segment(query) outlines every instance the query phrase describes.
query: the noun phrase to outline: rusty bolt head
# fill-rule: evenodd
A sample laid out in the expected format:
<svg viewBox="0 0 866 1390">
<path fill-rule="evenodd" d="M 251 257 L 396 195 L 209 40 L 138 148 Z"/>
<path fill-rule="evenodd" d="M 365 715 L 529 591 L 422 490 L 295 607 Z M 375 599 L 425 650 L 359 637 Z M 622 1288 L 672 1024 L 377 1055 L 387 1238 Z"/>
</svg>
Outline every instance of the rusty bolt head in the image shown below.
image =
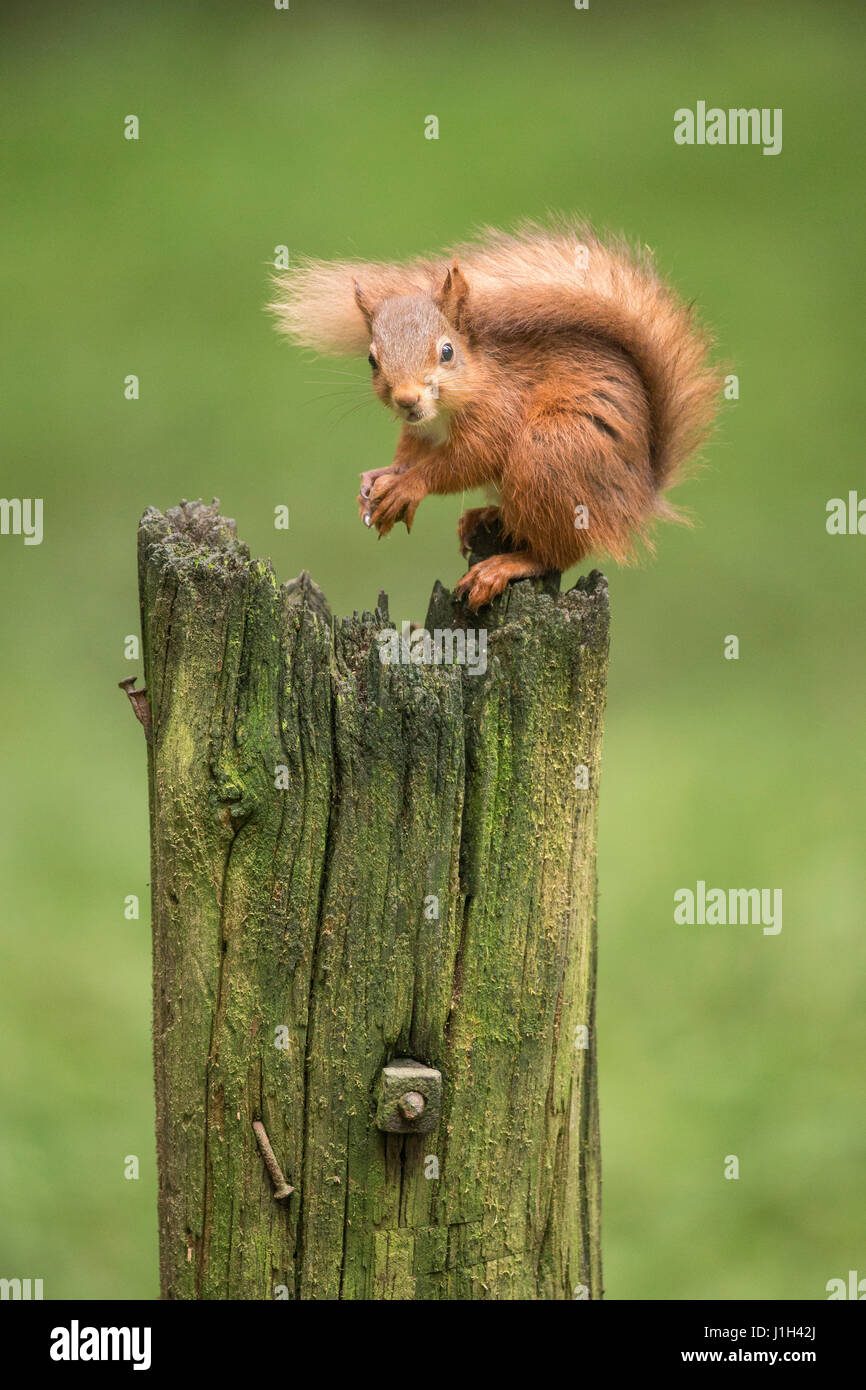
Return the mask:
<svg viewBox="0 0 866 1390">
<path fill-rule="evenodd" d="M 416 1091 L 409 1091 L 398 1100 L 398 1109 L 406 1121 L 413 1121 L 421 1115 L 426 1106 L 426 1098 L 420 1093 Z"/>
<path fill-rule="evenodd" d="M 439 1124 L 442 1104 L 442 1075 L 438 1070 L 412 1058 L 396 1057 L 383 1067 L 376 1084 L 376 1126 L 385 1133 L 408 1134 L 421 1134 L 433 1132 Z"/>
</svg>

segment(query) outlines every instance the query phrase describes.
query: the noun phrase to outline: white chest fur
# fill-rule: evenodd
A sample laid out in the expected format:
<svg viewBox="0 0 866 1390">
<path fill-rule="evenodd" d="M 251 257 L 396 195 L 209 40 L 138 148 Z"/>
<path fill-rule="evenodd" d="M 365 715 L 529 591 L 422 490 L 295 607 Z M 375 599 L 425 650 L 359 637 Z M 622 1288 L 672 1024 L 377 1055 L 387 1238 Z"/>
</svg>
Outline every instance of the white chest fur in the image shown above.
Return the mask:
<svg viewBox="0 0 866 1390">
<path fill-rule="evenodd" d="M 434 447 L 444 444 L 450 436 L 450 415 L 446 412 L 442 412 L 431 420 L 420 423 L 411 427 L 413 433 L 424 439 L 427 443 Z"/>
</svg>

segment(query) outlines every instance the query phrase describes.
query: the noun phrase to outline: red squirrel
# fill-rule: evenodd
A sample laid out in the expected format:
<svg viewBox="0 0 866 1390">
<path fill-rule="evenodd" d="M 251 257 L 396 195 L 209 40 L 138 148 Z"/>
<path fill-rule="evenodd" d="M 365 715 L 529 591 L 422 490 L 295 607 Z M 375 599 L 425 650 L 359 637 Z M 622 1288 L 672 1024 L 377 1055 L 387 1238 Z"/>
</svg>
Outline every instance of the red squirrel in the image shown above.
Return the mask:
<svg viewBox="0 0 866 1390">
<path fill-rule="evenodd" d="M 633 252 L 622 240 L 602 241 L 587 225 L 565 222 L 551 228 L 527 223 L 511 235 L 492 230 L 444 257 L 401 265 L 308 261 L 279 278 L 278 325 L 295 341 L 325 353 L 368 353 L 374 391 L 403 424 L 393 465 L 363 473 L 358 502 L 362 520 L 384 536 L 401 519 L 409 529 L 423 497 L 494 485 L 499 505 L 467 510 L 457 525 L 462 552 L 468 554 L 471 535 L 480 522 L 498 523 L 512 549 L 471 566 L 456 588 L 475 611 L 501 593 L 509 581 L 569 568 L 599 550 L 625 562 L 655 518 L 679 519 L 662 495 L 709 432 L 720 390 L 720 374 L 709 365 L 709 336 L 654 270 L 649 252 Z"/>
</svg>

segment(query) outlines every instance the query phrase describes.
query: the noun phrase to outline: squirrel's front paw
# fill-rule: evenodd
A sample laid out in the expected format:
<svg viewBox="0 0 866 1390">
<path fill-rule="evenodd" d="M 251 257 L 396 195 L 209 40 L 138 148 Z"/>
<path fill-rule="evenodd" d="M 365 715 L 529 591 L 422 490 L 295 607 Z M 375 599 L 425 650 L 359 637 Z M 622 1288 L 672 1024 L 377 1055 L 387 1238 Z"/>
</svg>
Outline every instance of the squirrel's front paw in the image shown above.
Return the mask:
<svg viewBox="0 0 866 1390">
<path fill-rule="evenodd" d="M 397 521 L 403 520 L 410 532 L 418 505 L 426 494 L 426 488 L 420 478 L 410 470 L 396 474 L 383 470 L 373 483 L 368 498 L 364 499 L 363 492 L 359 498 L 362 517 L 367 525 L 374 525 L 380 536 L 386 535 Z"/>
<path fill-rule="evenodd" d="M 392 476 L 405 471 L 405 465 L 399 465 L 395 463 L 384 467 L 365 471 L 361 475 L 361 485 L 358 497 L 359 513 L 362 520 L 368 527 L 372 524 L 371 511 L 371 495 L 374 484 L 382 476 Z"/>
</svg>

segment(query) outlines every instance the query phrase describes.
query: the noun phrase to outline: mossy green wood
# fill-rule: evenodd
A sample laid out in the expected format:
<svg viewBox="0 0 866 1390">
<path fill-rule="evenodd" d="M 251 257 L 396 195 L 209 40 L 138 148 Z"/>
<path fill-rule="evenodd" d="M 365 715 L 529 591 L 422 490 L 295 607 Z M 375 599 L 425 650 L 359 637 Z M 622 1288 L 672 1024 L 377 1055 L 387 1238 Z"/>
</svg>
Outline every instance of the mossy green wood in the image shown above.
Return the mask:
<svg viewBox="0 0 866 1390">
<path fill-rule="evenodd" d="M 597 572 L 561 596 L 547 583 L 521 582 L 476 619 L 437 584 L 427 628 L 487 627 L 487 672 L 455 664 L 382 664 L 376 634 L 390 625 L 383 596 L 376 611 L 333 624 L 321 594 L 306 576 L 280 588 L 267 564 L 252 559 L 216 506 L 186 505 L 143 517 L 138 540 L 145 674 L 153 724 L 150 746 L 155 1051 L 161 1283 L 166 1298 L 553 1299 L 601 1296 L 595 1028 L 595 835 L 608 636 L 607 587 Z M 374 1125 L 380 1068 L 396 1056 L 413 1057 L 443 1075 L 443 1119 L 434 1134 L 383 1134 Z M 261 1119 L 294 1195 L 277 1201 L 251 1127 Z"/>
</svg>

